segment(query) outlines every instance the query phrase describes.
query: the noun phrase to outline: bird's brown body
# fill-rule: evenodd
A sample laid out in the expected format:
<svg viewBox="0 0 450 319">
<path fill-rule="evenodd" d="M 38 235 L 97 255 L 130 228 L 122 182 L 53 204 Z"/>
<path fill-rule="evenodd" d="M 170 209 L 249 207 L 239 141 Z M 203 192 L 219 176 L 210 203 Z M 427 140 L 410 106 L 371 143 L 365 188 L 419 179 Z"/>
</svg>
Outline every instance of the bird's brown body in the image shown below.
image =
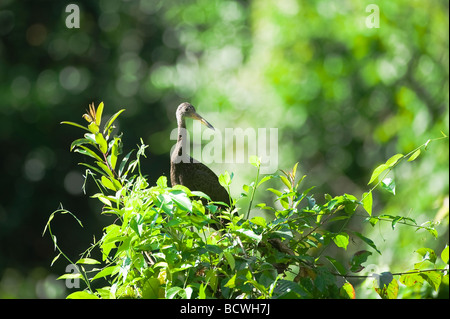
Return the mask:
<svg viewBox="0 0 450 319">
<path fill-rule="evenodd" d="M 183 153 L 187 150 L 185 134 L 186 127 L 185 122 L 185 118 L 191 118 L 199 120 L 209 128 L 214 129 L 207 121 L 197 114 L 193 106 L 188 103 L 183 103 L 178 106 L 176 114 L 178 127 L 178 138 L 177 143 L 171 155 L 171 162 L 170 177 L 172 185 L 182 185 L 187 187 L 192 191 L 201 191 L 210 197 L 212 201 L 219 202 L 223 202 L 230 206 L 230 198 L 228 193 L 223 186 L 221 186 L 215 173 L 205 165 L 197 161 L 187 154 Z"/>
</svg>

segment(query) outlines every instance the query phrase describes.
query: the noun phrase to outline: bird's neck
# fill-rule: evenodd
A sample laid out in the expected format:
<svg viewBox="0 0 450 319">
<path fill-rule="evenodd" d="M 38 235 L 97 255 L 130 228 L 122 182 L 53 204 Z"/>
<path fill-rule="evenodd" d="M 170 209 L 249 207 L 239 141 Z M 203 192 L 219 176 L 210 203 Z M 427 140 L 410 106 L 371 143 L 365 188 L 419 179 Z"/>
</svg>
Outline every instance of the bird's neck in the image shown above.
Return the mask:
<svg viewBox="0 0 450 319">
<path fill-rule="evenodd" d="M 186 126 L 184 118 L 180 117 L 177 118 L 178 130 L 178 137 L 177 141 L 179 142 L 183 140 L 183 138 L 186 134 Z"/>
<path fill-rule="evenodd" d="M 190 163 L 189 149 L 189 145 L 186 143 L 189 143 L 189 135 L 186 129 L 186 126 L 184 118 L 181 118 L 177 117 L 178 129 L 178 135 L 176 147 L 175 151 L 173 155 L 172 161 L 176 163 L 182 162 L 185 163 Z"/>
</svg>

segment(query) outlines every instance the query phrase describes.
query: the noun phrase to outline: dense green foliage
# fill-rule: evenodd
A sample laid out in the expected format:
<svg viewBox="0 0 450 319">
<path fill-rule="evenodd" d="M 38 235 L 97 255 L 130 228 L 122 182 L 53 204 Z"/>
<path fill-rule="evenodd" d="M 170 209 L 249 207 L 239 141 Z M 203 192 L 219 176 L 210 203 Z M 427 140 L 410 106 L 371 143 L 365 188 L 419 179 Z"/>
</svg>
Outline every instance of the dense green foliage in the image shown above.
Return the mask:
<svg viewBox="0 0 450 319">
<path fill-rule="evenodd" d="M 69 156 L 67 143 L 77 138 L 76 131 L 60 129 L 59 122 L 74 117 L 88 102 L 105 99 L 110 115 L 126 107 L 120 122 L 124 143 L 131 146 L 141 138 L 148 147 L 148 158 L 142 161 L 141 171 L 151 185 L 169 172 L 170 131 L 175 127 L 175 108 L 181 101 L 190 101 L 219 130 L 229 127 L 277 128 L 279 137 L 279 167 L 288 168 L 298 161 L 301 172 L 309 176 L 302 181 L 303 190 L 315 186 L 316 202 L 323 206 L 328 202 L 322 194 L 330 194 L 332 198 L 347 193 L 361 199 L 373 169 L 395 154 L 406 154 L 425 141 L 449 132 L 448 38 L 448 1 L 379 0 L 380 28 L 368 28 L 365 23 L 368 2 L 357 0 L 279 0 L 135 0 L 79 0 L 81 29 L 68 29 L 65 24 L 67 2 L 40 0 L 1 0 L 0 5 L 0 144 L 0 169 L 2 176 L 0 208 L 0 269 L 0 297 L 52 298 L 66 295 L 64 283 L 55 281 L 56 275 L 64 272 L 67 265 L 61 262 L 47 267 L 54 253 L 51 241 L 40 236 L 49 214 L 62 204 L 84 222 L 82 231 L 68 221 L 68 214 L 53 221 L 60 246 L 71 260 L 88 246 L 93 236 L 100 238 L 104 227 L 115 217 L 92 213 L 101 211 L 101 201 L 84 201 L 82 187 L 91 194 L 96 185 L 90 178 L 85 185 L 81 170 L 76 164 L 82 155 Z M 382 254 L 374 253 L 367 257 L 366 266 L 358 275 L 367 275 L 366 270 L 397 273 L 411 268 L 411 257 L 419 246 L 433 248 L 438 256 L 448 242 L 448 142 L 430 143 L 428 155 L 410 163 L 401 162 L 388 174 L 396 183 L 396 194 L 382 191 L 373 193 L 373 215 L 381 219 L 375 226 L 352 217 L 347 226 L 372 239 Z M 246 164 L 211 164 L 215 172 L 234 172 L 231 195 L 238 199 L 243 186 L 255 177 Z M 412 232 L 405 219 L 391 223 L 399 215 L 414 219 L 419 226 L 428 221 L 439 222 L 437 239 L 426 231 Z M 361 248 L 350 240 L 347 250 L 330 247 L 327 252 L 337 260 L 349 260 Z M 360 297 L 376 298 L 371 280 L 348 279 L 354 285 L 361 285 Z M 261 189 L 254 195 L 254 203 L 275 203 L 277 194 Z M 436 296 L 426 285 L 400 297 Z M 250 217 L 273 218 L 270 210 L 251 209 Z M 262 185 L 278 190 L 280 178 L 273 178 Z M 241 210 L 248 211 L 249 199 L 243 198 L 236 203 Z M 330 224 L 328 231 L 339 233 L 339 228 Z"/>
<path fill-rule="evenodd" d="M 403 160 L 414 161 L 432 140 L 406 154 L 396 154 L 373 171 L 369 184 L 376 184 L 359 200 L 351 194 L 336 196 L 325 195 L 326 203 L 319 206 L 311 194 L 312 188 L 302 190 L 302 182 L 306 176 L 297 177 L 297 163 L 291 172 L 281 170 L 281 174 L 259 176 L 260 160 L 256 157 L 251 157 L 250 164 L 257 168 L 256 179 L 249 185 L 244 185 L 241 197 L 251 197 L 250 206 L 256 191 L 270 179 L 278 179 L 281 189 L 267 188 L 275 195 L 280 208 L 260 202 L 256 207 L 273 212 L 273 220 L 257 216 L 248 219 L 248 211 L 222 211 L 212 202 L 205 206 L 198 198 L 209 198 L 206 194 L 189 190 L 183 186 L 168 187 L 166 177 L 162 176 L 151 186 L 140 170 L 140 160 L 147 146 L 140 144 L 135 160 L 131 159 L 132 151 L 123 157 L 121 135 L 113 135 L 114 122 L 123 110 L 114 114 L 101 130 L 101 119 L 104 107 L 102 102 L 97 109 L 91 105 L 88 113 L 83 116 L 89 123 L 87 127 L 71 122 L 63 122 L 89 131 L 71 144 L 71 149 L 94 159 L 96 164 L 80 163 L 87 167 L 85 176 L 94 180 L 100 192 L 90 196 L 103 202 L 102 214 L 111 214 L 117 217 L 114 223 L 104 228 L 102 238 L 89 247 L 76 262 L 78 272 L 62 275 L 59 279 L 85 281 L 86 289 L 71 293 L 68 298 L 250 298 L 356 298 L 358 294 L 347 278 L 365 268 L 364 264 L 373 252 L 383 254 L 370 238 L 347 227 L 349 220 L 360 215 L 361 207 L 367 216 L 366 221 L 373 225 L 381 221 L 389 221 L 394 229 L 398 223 L 413 227 L 414 232 L 424 230 L 434 237 L 439 237 L 432 221 L 418 226 L 414 218 L 381 214 L 373 215 L 373 191 L 379 186 L 388 192 L 395 193 L 395 181 L 387 175 Z M 440 254 L 429 248 L 420 248 L 416 250 L 422 259 L 412 269 L 399 273 L 384 272 L 371 274 L 374 290 L 383 298 L 398 298 L 399 281 L 407 287 L 417 288 L 427 283 L 437 292 L 441 286 L 448 292 L 448 244 Z M 351 240 L 359 241 L 369 249 L 359 250 L 345 263 L 329 255 L 328 247 L 333 245 L 346 250 Z M 51 222 L 57 213 L 72 213 L 62 208 L 51 215 L 44 232 L 48 229 L 59 254 L 54 258 L 53 263 L 62 255 L 73 264 L 59 247 L 51 229 Z M 220 218 L 230 221 L 225 228 L 215 231 L 209 226 Z M 219 177 L 220 184 L 229 189 L 233 177 L 226 173 Z M 106 279 L 108 285 L 95 289 L 91 284 L 99 279 Z M 101 250 L 102 261 L 92 258 L 93 249 Z M 337 224 L 339 231 L 329 231 L 330 224 Z M 84 265 L 96 265 L 88 271 Z M 343 282 L 338 284 L 337 277 L 344 278 Z"/>
</svg>

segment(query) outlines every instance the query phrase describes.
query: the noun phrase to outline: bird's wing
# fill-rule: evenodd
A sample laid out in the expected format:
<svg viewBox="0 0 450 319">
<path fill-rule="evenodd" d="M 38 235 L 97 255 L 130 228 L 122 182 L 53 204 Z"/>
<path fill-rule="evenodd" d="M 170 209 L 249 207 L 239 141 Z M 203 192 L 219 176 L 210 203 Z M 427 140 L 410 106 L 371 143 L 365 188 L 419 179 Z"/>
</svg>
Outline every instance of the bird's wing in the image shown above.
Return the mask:
<svg viewBox="0 0 450 319">
<path fill-rule="evenodd" d="M 219 183 L 217 175 L 210 169 L 202 163 L 189 163 L 185 165 L 185 170 L 182 179 L 182 184 L 192 190 L 196 191 L 200 191 L 206 194 L 214 201 L 220 201 L 229 204 L 230 202 L 229 196 L 227 191 Z"/>
</svg>

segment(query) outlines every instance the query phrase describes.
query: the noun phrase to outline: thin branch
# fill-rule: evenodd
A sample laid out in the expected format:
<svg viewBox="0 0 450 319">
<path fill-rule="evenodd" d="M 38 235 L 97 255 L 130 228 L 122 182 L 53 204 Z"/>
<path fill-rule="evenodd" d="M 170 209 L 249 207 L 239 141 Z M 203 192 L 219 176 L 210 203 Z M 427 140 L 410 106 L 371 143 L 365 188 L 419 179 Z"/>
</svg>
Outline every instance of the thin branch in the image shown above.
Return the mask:
<svg viewBox="0 0 450 319">
<path fill-rule="evenodd" d="M 448 269 L 435 269 L 437 268 L 433 269 L 420 270 L 403 272 L 394 273 L 390 273 L 394 276 L 399 276 L 407 274 L 411 274 L 429 272 L 441 272 L 448 271 Z M 329 272 L 333 275 L 346 278 L 357 278 L 362 279 L 367 278 L 374 277 L 374 273 L 370 275 L 344 275 L 337 273 L 333 272 Z"/>
</svg>

